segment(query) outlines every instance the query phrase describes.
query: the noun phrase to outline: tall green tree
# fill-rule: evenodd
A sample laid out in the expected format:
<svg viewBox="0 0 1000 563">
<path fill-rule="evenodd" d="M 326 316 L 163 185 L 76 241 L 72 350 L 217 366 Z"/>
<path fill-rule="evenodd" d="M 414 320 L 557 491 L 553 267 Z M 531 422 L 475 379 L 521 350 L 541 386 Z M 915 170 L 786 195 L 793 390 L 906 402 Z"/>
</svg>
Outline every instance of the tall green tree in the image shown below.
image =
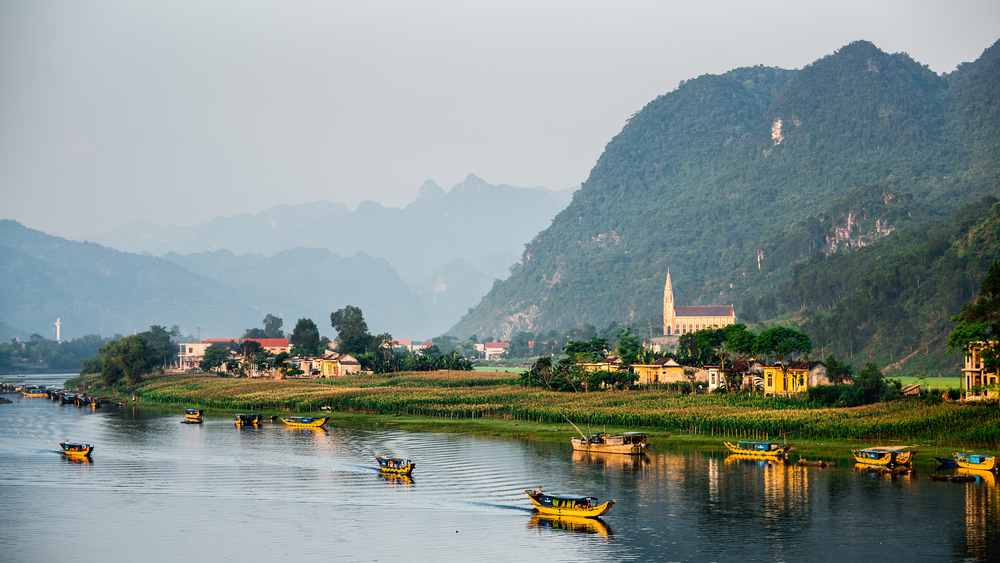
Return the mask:
<svg viewBox="0 0 1000 563">
<path fill-rule="evenodd" d="M 964 304 L 961 313 L 952 317 L 951 321 L 960 323 L 952 330 L 947 342 L 949 354 L 960 348 L 967 355 L 975 345 L 980 348 L 979 354 L 988 370 L 1000 370 L 1000 260 L 992 264 L 981 282 L 979 294 L 975 300 Z"/>
<path fill-rule="evenodd" d="M 320 334 L 315 322 L 307 318 L 302 318 L 298 320 L 289 340 L 292 347 L 292 354 L 299 356 L 311 356 L 321 353 L 322 347 Z"/>
<path fill-rule="evenodd" d="M 151 362 L 164 368 L 168 365 L 176 360 L 178 356 L 178 347 L 173 340 L 177 333 L 162 326 L 156 325 L 152 325 L 149 330 L 139 334 L 146 340 L 146 344 L 151 358 Z"/>
<path fill-rule="evenodd" d="M 221 344 L 213 344 L 206 348 L 199 365 L 201 370 L 207 372 L 217 372 L 231 357 L 230 353 L 231 351 L 229 347 Z"/>
<path fill-rule="evenodd" d="M 625 366 L 630 366 L 639 362 L 639 358 L 642 348 L 638 335 L 633 334 L 630 327 L 626 327 L 626 329 L 617 333 L 618 341 L 616 351 Z"/>
<path fill-rule="evenodd" d="M 281 328 L 283 324 L 283 319 L 268 313 L 263 321 L 264 325 L 264 338 L 275 339 L 280 339 L 285 337 L 285 336 Z"/>
<path fill-rule="evenodd" d="M 369 330 L 361 309 L 351 305 L 331 313 L 331 325 L 338 333 L 338 341 L 337 350 L 342 353 L 357 355 L 364 354 L 372 349 L 374 339 Z"/>
<path fill-rule="evenodd" d="M 139 383 L 143 376 L 151 372 L 153 368 L 145 338 L 137 335 L 124 336 L 119 340 L 106 343 L 101 350 L 102 378 L 107 385 L 113 385 L 122 380 L 131 385 Z"/>
</svg>

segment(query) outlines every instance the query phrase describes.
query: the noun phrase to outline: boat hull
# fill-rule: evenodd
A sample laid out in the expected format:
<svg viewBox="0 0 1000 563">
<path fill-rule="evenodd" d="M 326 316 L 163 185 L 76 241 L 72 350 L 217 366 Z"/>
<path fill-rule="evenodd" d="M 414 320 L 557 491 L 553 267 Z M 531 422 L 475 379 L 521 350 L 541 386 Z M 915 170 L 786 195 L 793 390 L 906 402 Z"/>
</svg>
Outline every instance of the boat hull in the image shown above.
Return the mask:
<svg viewBox="0 0 1000 563">
<path fill-rule="evenodd" d="M 984 471 L 994 471 L 996 468 L 996 456 L 988 456 L 964 454 L 954 453 L 955 462 L 960 468 Z"/>
<path fill-rule="evenodd" d="M 753 458 L 777 458 L 781 457 L 791 449 L 792 445 L 786 445 L 774 450 L 754 450 L 741 448 L 734 444 L 727 442 L 723 442 L 732 453 Z"/>
<path fill-rule="evenodd" d="M 571 442 L 574 450 L 588 452 L 633 455 L 639 455 L 648 453 L 650 447 L 646 443 L 614 445 L 587 442 L 581 439 L 576 438 L 572 438 Z"/>
<path fill-rule="evenodd" d="M 608 512 L 615 505 L 615 500 L 610 500 L 600 505 L 584 509 L 576 508 L 569 506 L 549 506 L 542 503 L 537 499 L 542 495 L 537 495 L 531 491 L 525 491 L 538 511 L 543 514 L 557 516 L 564 516 L 588 518 L 596 518 Z"/>
<path fill-rule="evenodd" d="M 316 428 L 324 426 L 328 418 L 322 418 L 306 419 L 310 422 L 304 422 L 303 419 L 298 419 L 279 417 L 282 422 L 291 427 L 308 428 Z"/>
<path fill-rule="evenodd" d="M 93 445 L 85 444 L 77 444 L 61 443 L 60 445 L 64 454 L 68 457 L 73 458 L 89 458 L 94 449 Z"/>
</svg>

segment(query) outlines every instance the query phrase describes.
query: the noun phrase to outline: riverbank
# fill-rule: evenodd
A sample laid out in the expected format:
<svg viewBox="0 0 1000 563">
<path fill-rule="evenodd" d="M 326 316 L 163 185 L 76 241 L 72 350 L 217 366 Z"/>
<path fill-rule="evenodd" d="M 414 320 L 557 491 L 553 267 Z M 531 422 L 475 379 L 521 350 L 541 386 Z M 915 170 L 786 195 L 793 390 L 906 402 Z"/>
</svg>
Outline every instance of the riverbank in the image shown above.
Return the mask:
<svg viewBox="0 0 1000 563">
<path fill-rule="evenodd" d="M 332 416 L 366 415 L 397 424 L 419 425 L 428 429 L 480 428 L 503 435 L 516 435 L 535 424 L 552 424 L 552 439 L 568 439 L 572 429 L 565 421 L 565 416 L 585 430 L 640 430 L 654 435 L 697 436 L 714 443 L 740 439 L 826 443 L 929 443 L 952 446 L 996 447 L 1000 440 L 1000 409 L 995 401 L 972 404 L 947 403 L 930 404 L 916 397 L 855 408 L 820 408 L 798 399 L 735 395 L 683 395 L 659 389 L 565 393 L 518 387 L 517 378 L 505 373 L 443 371 L 301 380 L 251 380 L 207 375 L 173 374 L 151 377 L 123 393 L 149 405 L 173 405 L 231 411 Z M 113 391 L 101 389 L 96 375 L 67 381 L 67 387 L 85 382 L 92 394 L 111 395 Z"/>
</svg>

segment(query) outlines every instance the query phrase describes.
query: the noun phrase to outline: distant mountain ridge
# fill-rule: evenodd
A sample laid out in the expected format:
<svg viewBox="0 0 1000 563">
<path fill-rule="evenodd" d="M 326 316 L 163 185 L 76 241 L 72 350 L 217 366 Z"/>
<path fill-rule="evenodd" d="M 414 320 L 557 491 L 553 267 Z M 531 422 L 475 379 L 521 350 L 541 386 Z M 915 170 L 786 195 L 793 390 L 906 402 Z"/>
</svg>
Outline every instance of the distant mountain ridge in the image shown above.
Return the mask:
<svg viewBox="0 0 1000 563">
<path fill-rule="evenodd" d="M 363 256 L 386 259 L 413 294 L 419 296 L 424 310 L 418 314 L 411 304 L 401 309 L 401 323 L 412 336 L 429 336 L 444 332 L 488 291 L 494 280 L 506 278 L 528 240 L 551 223 L 552 218 L 570 202 L 574 189 L 554 191 L 542 187 L 518 188 L 506 184 L 492 185 L 471 174 L 447 193 L 430 179 L 419 187 L 415 200 L 402 209 L 386 207 L 372 201 L 364 201 L 352 212 L 344 204 L 324 202 L 272 207 L 257 215 L 223 216 L 193 227 L 164 226 L 142 221 L 79 238 L 133 253 L 148 252 L 168 259 L 204 273 L 213 269 L 203 266 L 206 260 L 216 256 L 231 267 L 240 268 L 261 261 L 252 255 L 275 256 L 295 248 L 325 248 L 337 256 Z M 298 281 L 320 295 L 324 290 L 312 277 Z M 234 262 L 214 253 L 224 249 L 241 258 Z M 255 279 L 256 273 L 251 269 L 245 271 L 245 279 Z M 207 252 L 206 257 L 190 257 Z"/>
<path fill-rule="evenodd" d="M 762 253 L 777 261 L 767 266 L 771 275 L 790 277 L 793 263 L 818 250 L 817 241 L 831 234 L 823 217 L 842 223 L 843 211 L 866 220 L 840 228 L 840 244 L 856 244 L 902 229 L 921 227 L 941 219 L 960 206 L 996 192 L 1000 183 L 1000 47 L 993 45 L 978 60 L 941 77 L 903 53 L 887 54 L 868 42 L 858 40 L 798 71 L 758 66 L 687 80 L 677 90 L 659 97 L 635 114 L 607 147 L 571 204 L 531 241 L 508 279 L 494 286 L 480 304 L 448 332 L 456 337 L 472 334 L 506 337 L 517 331 L 559 330 L 588 323 L 603 327 L 610 322 L 652 324 L 661 313 L 661 289 L 670 267 L 679 304 L 736 304 L 759 289 L 750 281 Z M 873 207 L 874 191 L 900 198 Z M 902 201 L 907 213 L 895 213 Z"/>
</svg>

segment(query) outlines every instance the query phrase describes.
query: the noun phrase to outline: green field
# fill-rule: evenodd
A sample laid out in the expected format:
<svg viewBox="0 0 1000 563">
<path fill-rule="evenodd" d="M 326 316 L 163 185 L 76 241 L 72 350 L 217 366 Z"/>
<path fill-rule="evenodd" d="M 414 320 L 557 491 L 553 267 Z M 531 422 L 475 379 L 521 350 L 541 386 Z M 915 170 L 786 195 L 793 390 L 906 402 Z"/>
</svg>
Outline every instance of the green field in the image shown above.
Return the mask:
<svg viewBox="0 0 1000 563">
<path fill-rule="evenodd" d="M 904 386 L 915 383 L 921 383 L 924 391 L 931 389 L 941 389 L 942 391 L 949 388 L 960 389 L 962 382 L 962 377 L 928 377 L 923 379 L 923 381 L 916 377 L 910 376 L 904 376 L 902 377 L 887 377 L 887 379 L 894 380 L 900 380 Z"/>
<path fill-rule="evenodd" d="M 502 367 L 476 366 L 474 368 L 475 371 L 486 372 L 517 373 L 521 373 L 525 372 L 529 368 Z"/>
<path fill-rule="evenodd" d="M 140 403 L 258 412 L 271 411 L 311 413 L 336 412 L 397 417 L 420 417 L 427 421 L 472 422 L 492 419 L 513 426 L 528 423 L 565 424 L 567 418 L 584 428 L 613 428 L 696 435 L 711 439 L 796 440 L 869 441 L 875 443 L 910 442 L 994 447 L 1000 440 L 1000 406 L 995 402 L 962 403 L 913 397 L 854 408 L 824 408 L 801 398 L 763 397 L 755 395 L 684 395 L 664 389 L 610 390 L 585 393 L 568 393 L 521 387 L 512 373 L 440 371 L 339 377 L 329 379 L 267 380 L 183 374 L 151 377 L 124 392 L 138 397 Z M 97 395 L 112 395 L 111 390 L 100 389 L 98 376 L 73 380 L 73 384 L 88 383 Z"/>
</svg>

